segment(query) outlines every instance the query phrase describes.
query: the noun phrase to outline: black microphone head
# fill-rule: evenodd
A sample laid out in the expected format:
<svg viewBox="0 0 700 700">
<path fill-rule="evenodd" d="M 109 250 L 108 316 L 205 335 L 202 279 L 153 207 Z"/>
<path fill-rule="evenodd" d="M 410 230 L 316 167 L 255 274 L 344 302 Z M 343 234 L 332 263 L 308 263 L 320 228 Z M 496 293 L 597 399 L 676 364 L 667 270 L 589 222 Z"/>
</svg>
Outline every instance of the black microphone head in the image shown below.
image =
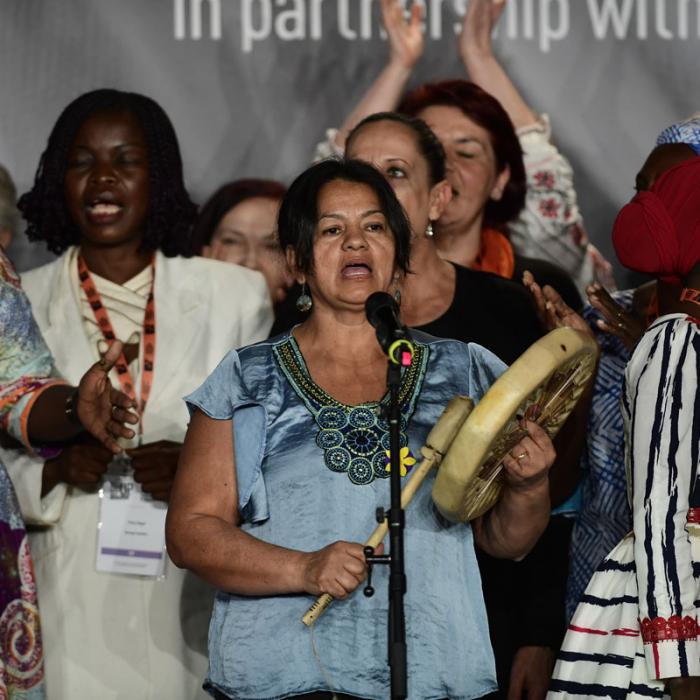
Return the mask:
<svg viewBox="0 0 700 700">
<path fill-rule="evenodd" d="M 391 295 L 385 292 L 378 291 L 370 295 L 367 299 L 365 305 L 366 316 L 370 324 L 376 328 L 385 320 L 392 321 L 398 323 L 399 315 L 399 311 L 397 303 Z"/>
<path fill-rule="evenodd" d="M 369 322 L 376 330 L 377 339 L 382 349 L 389 357 L 390 361 L 396 365 L 410 366 L 414 350 L 410 340 L 410 334 L 408 330 L 401 322 L 398 304 L 392 296 L 385 292 L 375 292 L 367 298 L 365 305 L 366 316 Z"/>
</svg>

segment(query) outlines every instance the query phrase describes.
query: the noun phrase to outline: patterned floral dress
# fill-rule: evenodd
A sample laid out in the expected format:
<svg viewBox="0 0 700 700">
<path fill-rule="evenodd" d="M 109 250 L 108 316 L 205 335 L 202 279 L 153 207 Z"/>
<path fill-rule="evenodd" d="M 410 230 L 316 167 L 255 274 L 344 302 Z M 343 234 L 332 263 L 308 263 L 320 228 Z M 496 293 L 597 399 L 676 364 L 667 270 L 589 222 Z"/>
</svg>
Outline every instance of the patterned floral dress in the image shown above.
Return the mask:
<svg viewBox="0 0 700 700">
<path fill-rule="evenodd" d="M 700 322 L 680 313 L 660 317 L 643 335 L 626 369 L 623 396 L 623 413 L 627 443 L 625 452 L 628 484 L 633 515 L 633 532 L 626 536 L 601 564 L 585 592 L 570 625 L 554 673 L 549 700 L 565 698 L 610 698 L 614 700 L 643 700 L 668 698 L 664 678 L 700 676 L 700 645 L 698 620 L 700 611 L 700 387 L 697 374 L 700 367 Z"/>
<path fill-rule="evenodd" d="M 0 700 L 38 700 L 44 698 L 44 667 L 35 581 L 26 533 L 12 485 L 4 466 L 0 463 Z M 27 418 L 31 407 L 42 390 L 60 381 L 50 378 L 53 368 L 51 356 L 32 317 L 30 304 L 20 287 L 20 281 L 12 265 L 0 248 L 0 429 L 29 448 L 27 432 Z"/>
</svg>

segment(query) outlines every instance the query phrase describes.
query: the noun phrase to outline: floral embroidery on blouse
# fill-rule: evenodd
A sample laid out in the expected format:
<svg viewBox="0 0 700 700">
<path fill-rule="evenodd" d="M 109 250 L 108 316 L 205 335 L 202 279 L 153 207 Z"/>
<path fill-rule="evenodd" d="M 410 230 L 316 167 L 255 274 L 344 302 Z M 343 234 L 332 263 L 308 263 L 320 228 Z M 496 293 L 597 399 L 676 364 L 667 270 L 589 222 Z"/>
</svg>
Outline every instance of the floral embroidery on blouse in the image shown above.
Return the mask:
<svg viewBox="0 0 700 700">
<path fill-rule="evenodd" d="M 338 402 L 313 382 L 294 337 L 290 336 L 273 347 L 274 356 L 282 371 L 294 390 L 311 413 L 318 427 L 315 444 L 324 451 L 324 462 L 331 471 L 346 474 L 352 483 L 358 485 L 370 484 L 376 478 L 388 478 L 389 472 L 386 468 L 386 454 L 390 448 L 389 423 L 380 415 L 382 407 L 388 403 L 386 396 L 381 402 L 373 402 L 350 406 Z M 416 342 L 413 364 L 403 372 L 399 396 L 401 412 L 401 432 L 400 439 L 401 453 L 405 466 L 409 466 L 409 454 L 406 432 L 424 377 L 429 354 L 429 347 Z"/>
<path fill-rule="evenodd" d="M 416 459 L 411 452 L 409 447 L 401 447 L 399 456 L 400 464 L 400 474 L 402 477 L 407 475 L 416 463 Z M 385 450 L 385 469 L 387 473 L 391 472 L 391 450 Z"/>
</svg>

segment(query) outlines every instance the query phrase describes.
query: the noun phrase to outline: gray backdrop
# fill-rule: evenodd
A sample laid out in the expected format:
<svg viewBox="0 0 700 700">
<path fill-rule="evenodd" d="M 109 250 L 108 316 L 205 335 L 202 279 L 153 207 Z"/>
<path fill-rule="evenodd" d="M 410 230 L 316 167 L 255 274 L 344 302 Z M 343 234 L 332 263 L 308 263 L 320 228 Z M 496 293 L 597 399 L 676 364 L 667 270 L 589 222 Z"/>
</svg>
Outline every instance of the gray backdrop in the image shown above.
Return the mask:
<svg viewBox="0 0 700 700">
<path fill-rule="evenodd" d="M 180 139 L 188 184 L 195 199 L 201 202 L 221 181 L 246 176 L 268 176 L 288 181 L 309 162 L 314 146 L 329 126 L 338 125 L 383 65 L 388 49 L 380 33 L 379 0 L 4 0 L 0 4 L 0 84 L 3 90 L 0 129 L 0 161 L 10 169 L 21 193 L 28 188 L 52 124 L 67 102 L 87 89 L 108 86 L 143 92 L 159 100 L 173 120 Z M 495 39 L 501 60 L 532 106 L 551 115 L 555 140 L 574 165 L 580 201 L 591 239 L 610 257 L 609 231 L 616 209 L 631 196 L 635 173 L 661 128 L 700 109 L 697 92 L 700 38 L 700 0 L 511 0 Z M 465 74 L 456 54 L 455 30 L 468 0 L 426 0 L 426 50 L 411 83 Z M 46 259 L 44 251 L 17 241 L 11 251 L 24 270 Z"/>
</svg>

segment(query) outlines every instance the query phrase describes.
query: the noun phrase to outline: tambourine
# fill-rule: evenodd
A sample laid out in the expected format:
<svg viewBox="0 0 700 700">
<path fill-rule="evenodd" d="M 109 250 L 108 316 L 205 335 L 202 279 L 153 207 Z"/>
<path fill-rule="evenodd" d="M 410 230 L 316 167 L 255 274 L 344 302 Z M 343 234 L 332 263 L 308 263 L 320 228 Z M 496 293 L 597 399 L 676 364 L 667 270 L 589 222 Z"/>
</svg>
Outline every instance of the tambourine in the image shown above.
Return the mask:
<svg viewBox="0 0 700 700">
<path fill-rule="evenodd" d="M 535 343 L 512 364 L 493 384 L 475 407 L 455 438 L 441 463 L 433 487 L 432 495 L 435 505 L 444 517 L 453 522 L 473 520 L 489 510 L 498 500 L 503 484 L 503 458 L 527 433 L 519 424 L 524 417 L 540 425 L 551 438 L 555 436 L 582 394 L 595 369 L 598 352 L 598 345 L 591 336 L 570 328 L 561 328 L 550 332 Z"/>
<path fill-rule="evenodd" d="M 527 434 L 520 426 L 520 419 L 525 418 L 537 423 L 553 438 L 582 394 L 595 368 L 598 351 L 597 343 L 587 334 L 568 328 L 560 328 L 553 331 L 537 341 L 497 379 L 475 408 L 471 398 L 457 396 L 450 401 L 421 449 L 424 460 L 413 470 L 402 490 L 401 501 L 403 509 L 407 506 L 432 468 L 438 468 L 432 494 L 436 507 L 449 520 L 455 522 L 472 520 L 490 509 L 498 500 L 503 484 L 502 459 Z M 334 598 L 328 594 L 322 594 L 301 619 L 309 627 L 320 617 Z M 388 526 L 382 522 L 364 545 L 377 548 L 387 534 Z"/>
</svg>

